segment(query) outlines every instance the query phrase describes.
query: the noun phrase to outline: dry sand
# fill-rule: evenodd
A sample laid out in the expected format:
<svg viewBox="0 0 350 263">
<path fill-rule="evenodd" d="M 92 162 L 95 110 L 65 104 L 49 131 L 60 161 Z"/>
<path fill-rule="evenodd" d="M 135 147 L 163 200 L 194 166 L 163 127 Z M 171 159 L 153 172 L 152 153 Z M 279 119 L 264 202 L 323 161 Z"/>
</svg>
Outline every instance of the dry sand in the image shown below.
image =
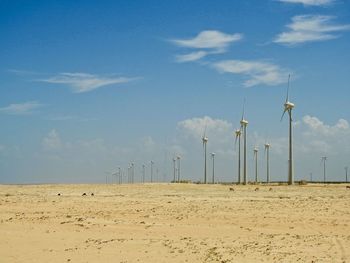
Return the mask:
<svg viewBox="0 0 350 263">
<path fill-rule="evenodd" d="M 0 262 L 171 262 L 350 262 L 350 190 L 343 185 L 271 186 L 253 186 L 238 186 L 178 184 L 146 184 L 144 185 L 44 185 L 10 186 L 0 185 Z"/>
</svg>

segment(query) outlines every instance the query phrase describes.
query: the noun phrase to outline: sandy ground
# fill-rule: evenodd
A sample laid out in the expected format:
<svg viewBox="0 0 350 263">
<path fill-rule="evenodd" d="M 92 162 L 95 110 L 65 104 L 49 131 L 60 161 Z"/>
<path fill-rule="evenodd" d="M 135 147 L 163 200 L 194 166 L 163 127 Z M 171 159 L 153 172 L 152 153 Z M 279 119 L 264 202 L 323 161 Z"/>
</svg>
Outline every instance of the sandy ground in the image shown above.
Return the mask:
<svg viewBox="0 0 350 263">
<path fill-rule="evenodd" d="M 269 186 L 245 186 L 177 184 L 147 184 L 143 185 L 54 185 L 0 186 L 0 262 L 173 262 L 350 262 L 350 189 L 346 189 L 345 185 Z"/>
</svg>

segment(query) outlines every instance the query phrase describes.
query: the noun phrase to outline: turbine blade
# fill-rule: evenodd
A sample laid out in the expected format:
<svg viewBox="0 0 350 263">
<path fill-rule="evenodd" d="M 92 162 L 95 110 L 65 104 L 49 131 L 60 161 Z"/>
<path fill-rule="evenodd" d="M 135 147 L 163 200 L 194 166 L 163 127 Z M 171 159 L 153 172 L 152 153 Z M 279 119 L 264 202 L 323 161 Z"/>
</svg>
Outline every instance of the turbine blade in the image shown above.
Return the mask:
<svg viewBox="0 0 350 263">
<path fill-rule="evenodd" d="M 282 121 L 285 114 L 287 110 L 285 109 L 283 112 L 282 116 L 281 117 L 280 121 Z"/>
<path fill-rule="evenodd" d="M 235 141 L 235 146 L 234 144 L 235 148 L 236 148 L 238 137 L 236 134 Z"/>
<path fill-rule="evenodd" d="M 241 119 L 243 120 L 244 119 L 245 109 L 245 97 L 243 103 L 242 117 Z"/>
<path fill-rule="evenodd" d="M 288 76 L 288 84 L 287 91 L 286 102 L 289 101 L 289 95 L 290 81 L 290 73 Z"/>
</svg>

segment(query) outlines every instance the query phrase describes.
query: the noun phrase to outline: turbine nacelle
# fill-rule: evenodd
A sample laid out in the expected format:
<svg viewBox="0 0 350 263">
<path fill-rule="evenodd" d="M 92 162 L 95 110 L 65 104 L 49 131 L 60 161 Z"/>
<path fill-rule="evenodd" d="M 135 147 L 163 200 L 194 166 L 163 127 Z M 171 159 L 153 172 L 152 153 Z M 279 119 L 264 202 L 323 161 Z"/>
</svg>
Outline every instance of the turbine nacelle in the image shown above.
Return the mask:
<svg viewBox="0 0 350 263">
<path fill-rule="evenodd" d="M 292 110 L 295 106 L 295 104 L 289 101 L 286 101 L 284 105 L 285 111 Z"/>
<path fill-rule="evenodd" d="M 240 129 L 236 129 L 238 130 L 234 130 L 236 131 L 234 132 L 236 137 L 242 136 L 241 135 L 242 133 Z"/>
<path fill-rule="evenodd" d="M 202 137 L 202 139 L 203 143 L 207 143 L 208 141 L 208 137 Z"/>
<path fill-rule="evenodd" d="M 248 125 L 248 121 L 244 119 L 243 118 L 240 122 L 241 125 L 243 126 L 247 126 Z"/>
</svg>

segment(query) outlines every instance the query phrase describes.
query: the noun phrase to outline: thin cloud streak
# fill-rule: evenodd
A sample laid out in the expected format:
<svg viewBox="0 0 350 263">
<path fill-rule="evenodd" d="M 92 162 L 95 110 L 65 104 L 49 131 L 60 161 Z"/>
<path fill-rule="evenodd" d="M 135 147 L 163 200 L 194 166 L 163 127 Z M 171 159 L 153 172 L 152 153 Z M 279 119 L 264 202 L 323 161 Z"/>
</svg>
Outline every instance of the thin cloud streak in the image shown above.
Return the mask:
<svg viewBox="0 0 350 263">
<path fill-rule="evenodd" d="M 331 16 L 313 15 L 301 15 L 299 16 L 294 16 L 292 19 L 292 23 L 286 26 L 291 30 L 283 32 L 276 37 L 273 42 L 290 46 L 293 46 L 307 42 L 324 41 L 334 39 L 340 36 L 333 33 L 338 32 L 350 30 L 350 25 L 345 25 L 335 24 L 331 22 L 335 17 Z"/>
<path fill-rule="evenodd" d="M 211 30 L 206 30 L 199 33 L 196 37 L 188 39 L 175 39 L 170 41 L 180 47 L 187 48 L 196 49 L 196 51 L 183 55 L 176 55 L 176 61 L 181 63 L 184 62 L 189 62 L 196 61 L 208 55 L 213 54 L 217 54 L 226 52 L 229 45 L 234 42 L 240 41 L 243 37 L 243 35 L 238 33 L 234 34 L 227 34 L 219 31 Z"/>
<path fill-rule="evenodd" d="M 212 65 L 215 69 L 221 73 L 225 73 L 240 74 L 247 76 L 249 78 L 244 83 L 244 87 L 250 87 L 258 85 L 265 85 L 272 86 L 284 83 L 286 82 L 287 71 L 274 64 L 265 62 L 255 61 L 229 60 L 223 60 L 225 61 L 220 61 L 213 64 Z"/>
<path fill-rule="evenodd" d="M 296 4 L 303 4 L 305 6 L 326 6 L 331 4 L 335 2 L 335 0 L 279 0 L 280 2 Z"/>
<path fill-rule="evenodd" d="M 34 113 L 35 110 L 43 106 L 43 105 L 36 101 L 29 101 L 24 103 L 10 104 L 10 105 L 6 107 L 0 108 L 0 113 L 12 115 L 29 115 L 33 113 Z"/>
<path fill-rule="evenodd" d="M 117 77 L 100 76 L 91 74 L 83 73 L 61 73 L 49 78 L 36 80 L 38 81 L 50 83 L 55 84 L 62 84 L 66 85 L 70 87 L 74 93 L 80 93 L 89 92 L 96 89 L 109 85 L 116 84 L 127 83 L 135 80 L 135 78 Z"/>
</svg>

